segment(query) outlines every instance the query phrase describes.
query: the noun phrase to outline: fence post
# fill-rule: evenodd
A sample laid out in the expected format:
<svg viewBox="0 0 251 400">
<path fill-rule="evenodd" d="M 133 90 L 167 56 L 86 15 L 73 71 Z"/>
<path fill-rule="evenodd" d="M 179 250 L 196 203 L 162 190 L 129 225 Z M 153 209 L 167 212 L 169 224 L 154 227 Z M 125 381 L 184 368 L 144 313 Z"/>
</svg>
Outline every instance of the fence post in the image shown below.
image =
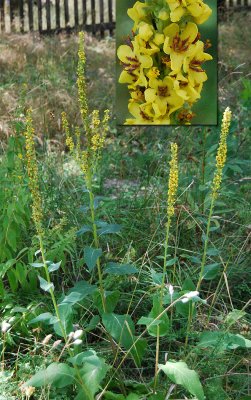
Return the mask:
<svg viewBox="0 0 251 400">
<path fill-rule="evenodd" d="M 91 21 L 92 27 L 92 32 L 94 36 L 96 33 L 96 17 L 95 4 L 95 0 L 91 0 L 91 17 L 92 23 Z"/>
<path fill-rule="evenodd" d="M 23 33 L 24 31 L 24 5 L 23 0 L 19 0 L 19 9 L 20 25 L 20 32 Z"/>
<path fill-rule="evenodd" d="M 46 22 L 47 28 L 46 28 L 48 32 L 49 33 L 51 29 L 51 20 L 50 5 L 50 0 L 46 0 Z"/>
<path fill-rule="evenodd" d="M 42 24 L 42 2 L 41 0 L 37 0 L 38 14 L 38 27 L 39 33 L 41 33 L 43 29 Z"/>
<path fill-rule="evenodd" d="M 82 4 L 83 18 L 83 27 L 85 28 L 87 21 L 87 11 L 86 0 L 82 0 Z"/>
<path fill-rule="evenodd" d="M 33 10 L 33 0 L 28 0 L 28 12 L 29 26 L 29 30 L 32 32 L 34 28 Z"/>
<path fill-rule="evenodd" d="M 113 35 L 113 7 L 112 0 L 108 0 L 108 7 L 109 23 L 109 29 L 110 35 Z"/>
<path fill-rule="evenodd" d="M 104 0 L 99 0 L 100 8 L 100 30 L 101 38 L 105 37 L 104 36 Z"/>
<path fill-rule="evenodd" d="M 60 30 L 60 0 L 56 0 L 55 4 L 56 18 L 56 29 L 59 30 Z"/>
<path fill-rule="evenodd" d="M 9 3 L 10 20 L 10 27 L 11 31 L 15 31 L 14 16 L 14 12 L 15 8 L 13 2 L 13 0 L 10 0 Z"/>
<path fill-rule="evenodd" d="M 75 27 L 76 29 L 79 25 L 79 20 L 78 5 L 78 0 L 74 0 L 74 19 Z"/>
<path fill-rule="evenodd" d="M 0 19 L 1 31 L 2 33 L 5 29 L 5 17 L 4 4 L 4 0 L 0 0 Z"/>
<path fill-rule="evenodd" d="M 67 31 L 69 27 L 69 7 L 68 0 L 64 0 L 64 6 L 65 22 L 65 27 Z"/>
</svg>

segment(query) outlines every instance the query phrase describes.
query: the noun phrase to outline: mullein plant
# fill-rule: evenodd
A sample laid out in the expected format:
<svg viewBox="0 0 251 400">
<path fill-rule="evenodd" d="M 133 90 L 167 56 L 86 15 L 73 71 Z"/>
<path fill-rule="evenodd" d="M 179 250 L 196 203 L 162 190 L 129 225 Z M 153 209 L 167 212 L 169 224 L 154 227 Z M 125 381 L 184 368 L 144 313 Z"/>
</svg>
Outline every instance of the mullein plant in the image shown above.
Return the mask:
<svg viewBox="0 0 251 400">
<path fill-rule="evenodd" d="M 57 270 L 60 266 L 60 263 L 55 264 L 47 260 L 46 259 L 46 254 L 44 244 L 45 231 L 43 225 L 43 204 L 40 190 L 38 166 L 35 147 L 35 132 L 33 127 L 32 110 L 28 109 L 26 116 L 25 147 L 26 151 L 26 164 L 28 179 L 28 185 L 30 190 L 32 201 L 32 216 L 39 242 L 39 249 L 36 253 L 36 256 L 41 255 L 41 262 L 30 264 L 35 267 L 43 269 L 45 278 L 38 276 L 41 289 L 50 294 L 56 317 L 57 324 L 58 322 L 60 334 L 63 338 L 65 342 L 65 347 L 72 358 L 74 353 L 70 346 L 78 344 L 78 341 L 74 339 L 74 333 L 70 334 L 67 333 L 66 328 L 60 314 L 59 306 L 54 293 L 54 286 L 51 280 L 50 273 Z M 88 393 L 87 387 L 81 376 L 78 366 L 74 365 L 74 367 L 76 374 L 76 381 L 83 391 L 84 393 Z M 88 400 L 92 400 L 93 399 L 87 396 Z"/>
<path fill-rule="evenodd" d="M 165 292 L 166 280 L 168 247 L 169 239 L 169 235 L 172 219 L 175 212 L 175 208 L 174 208 L 177 196 L 178 184 L 178 147 L 176 143 L 171 143 L 171 159 L 169 164 L 170 168 L 168 185 L 167 208 L 167 216 L 166 231 L 164 249 L 163 272 L 161 285 L 160 290 L 160 295 L 158 299 L 159 309 L 158 308 L 159 315 L 163 310 L 163 300 Z M 157 385 L 157 378 L 159 370 L 159 358 L 160 336 L 164 336 L 167 332 L 163 329 L 161 333 L 161 325 L 157 325 L 156 332 L 156 350 L 155 367 L 154 390 L 155 392 Z M 169 322 L 168 317 L 164 314 L 162 325 L 166 324 L 167 331 L 169 329 Z M 169 283 L 169 291 L 172 297 L 173 286 Z"/>
<path fill-rule="evenodd" d="M 79 165 L 83 173 L 87 190 L 89 195 L 89 200 L 92 228 L 94 243 L 96 249 L 100 249 L 99 239 L 97 231 L 97 226 L 95 220 L 95 210 L 93 188 L 93 181 L 101 156 L 102 150 L 105 144 L 105 140 L 108 129 L 109 115 L 109 110 L 104 110 L 104 115 L 102 120 L 100 120 L 99 110 L 93 110 L 89 115 L 89 110 L 86 92 L 85 69 L 86 60 L 84 46 L 84 33 L 80 31 L 79 36 L 78 67 L 77 70 L 77 79 L 79 106 L 83 124 L 85 144 L 85 148 L 81 149 L 81 129 L 76 126 L 74 133 L 71 132 L 67 118 L 66 113 L 62 112 L 62 123 L 64 131 L 66 135 L 66 144 L 71 154 Z M 97 260 L 97 267 L 101 298 L 103 310 L 105 313 L 106 309 L 105 294 L 103 284 L 102 272 L 99 257 Z"/>
<path fill-rule="evenodd" d="M 119 78 L 119 83 L 127 85 L 130 95 L 128 109 L 133 118 L 126 119 L 125 125 L 157 125 L 161 124 L 168 125 L 172 124 L 189 125 L 194 115 L 192 111 L 192 105 L 200 99 L 203 86 L 208 77 L 202 65 L 205 61 L 212 60 L 212 56 L 205 52 L 211 45 L 210 40 L 202 41 L 198 26 L 204 23 L 210 16 L 212 12 L 209 6 L 201 0 L 145 0 L 136 2 L 133 7 L 128 9 L 127 14 L 134 22 L 131 36 L 126 39 L 126 43 L 118 47 L 117 54 L 123 69 Z"/>
</svg>

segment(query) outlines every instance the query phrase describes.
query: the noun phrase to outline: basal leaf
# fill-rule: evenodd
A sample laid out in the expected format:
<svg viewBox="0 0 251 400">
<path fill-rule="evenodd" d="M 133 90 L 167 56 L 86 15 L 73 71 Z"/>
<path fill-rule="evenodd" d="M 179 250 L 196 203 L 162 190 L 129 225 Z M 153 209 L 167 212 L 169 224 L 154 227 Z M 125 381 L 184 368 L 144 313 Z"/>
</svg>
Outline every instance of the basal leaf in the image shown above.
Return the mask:
<svg viewBox="0 0 251 400">
<path fill-rule="evenodd" d="M 203 389 L 196 371 L 189 369 L 186 363 L 182 361 L 174 362 L 176 361 L 169 361 L 164 365 L 160 363 L 159 368 L 167 375 L 170 380 L 176 384 L 182 385 L 189 393 L 195 396 L 199 400 L 204 400 L 205 396 L 204 395 Z"/>
<path fill-rule="evenodd" d="M 30 379 L 25 383 L 26 387 L 30 386 L 35 387 L 41 387 L 50 385 L 55 388 L 59 388 L 60 389 L 72 384 L 74 380 L 75 370 L 64 363 L 51 363 L 47 368 L 42 370 L 38 372 Z"/>
</svg>

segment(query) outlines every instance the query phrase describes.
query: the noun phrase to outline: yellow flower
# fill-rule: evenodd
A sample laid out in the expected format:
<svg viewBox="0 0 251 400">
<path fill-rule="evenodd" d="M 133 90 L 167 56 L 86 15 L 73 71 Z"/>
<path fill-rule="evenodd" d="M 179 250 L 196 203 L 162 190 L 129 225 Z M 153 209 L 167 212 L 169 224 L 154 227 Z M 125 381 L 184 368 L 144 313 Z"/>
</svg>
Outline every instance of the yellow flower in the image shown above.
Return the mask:
<svg viewBox="0 0 251 400">
<path fill-rule="evenodd" d="M 186 57 L 190 55 L 192 48 L 192 44 L 196 38 L 198 33 L 197 25 L 191 22 L 188 22 L 184 29 L 180 33 L 180 27 L 177 23 L 173 23 L 164 29 L 164 33 L 166 37 L 164 44 L 163 49 L 165 53 L 170 55 L 171 63 L 171 69 L 176 72 L 178 72 L 181 70 L 183 62 Z"/>
<path fill-rule="evenodd" d="M 165 21 L 169 18 L 169 14 L 166 9 L 161 9 L 158 14 L 158 18 L 161 20 Z"/>
<path fill-rule="evenodd" d="M 151 57 L 147 55 L 142 55 L 135 51 L 129 46 L 125 45 L 121 45 L 118 49 L 117 54 L 121 62 L 124 69 L 121 74 L 119 80 L 120 83 L 128 83 L 134 85 L 135 87 L 138 85 L 147 87 L 147 81 L 143 71 L 146 68 L 151 68 L 153 64 L 153 61 Z"/>
<path fill-rule="evenodd" d="M 212 12 L 212 9 L 206 4 L 201 0 L 191 0 L 187 1 L 188 5 L 187 4 L 187 9 L 192 16 L 194 17 L 194 20 L 197 24 L 201 24 L 205 22 L 210 16 Z"/>
<path fill-rule="evenodd" d="M 154 33 L 154 29 L 152 25 L 145 23 L 143 23 L 143 22 L 139 24 L 138 35 L 139 38 L 142 39 L 146 42 L 148 42 L 153 35 Z"/>
<path fill-rule="evenodd" d="M 168 187 L 168 199 L 167 214 L 169 218 L 174 215 L 174 205 L 176 201 L 177 192 L 178 186 L 178 147 L 176 143 L 172 143 L 171 146 L 171 159 L 169 165 L 170 165 L 170 169 Z"/>
<path fill-rule="evenodd" d="M 133 29 L 134 33 L 136 30 L 139 22 L 142 21 L 146 20 L 147 18 L 146 4 L 139 1 L 137 1 L 132 8 L 129 8 L 127 12 L 128 16 L 135 22 Z"/>
<path fill-rule="evenodd" d="M 158 68 L 156 67 L 151 68 L 148 72 L 147 75 L 148 78 L 157 78 L 160 74 L 160 72 Z"/>
<path fill-rule="evenodd" d="M 227 154 L 227 136 L 228 136 L 232 113 L 231 113 L 231 112 L 228 106 L 225 111 L 223 115 L 221 130 L 220 141 L 217 153 L 216 160 L 216 170 L 214 176 L 214 178 L 212 184 L 212 194 L 213 200 L 217 198 L 221 183 L 222 179 L 222 174 L 224 166 L 225 166 Z"/>
<path fill-rule="evenodd" d="M 171 12 L 170 13 L 170 18 L 172 22 L 177 22 L 182 18 L 186 11 L 186 1 L 184 0 L 167 0 L 167 5 L 168 3 Z"/>
<path fill-rule="evenodd" d="M 207 80 L 207 76 L 206 72 L 202 69 L 202 65 L 205 61 L 212 60 L 212 56 L 209 54 L 204 52 L 204 43 L 201 41 L 197 41 L 196 44 L 192 45 L 192 48 L 190 53 L 188 57 L 186 57 L 183 64 L 184 70 L 184 72 L 188 74 L 190 82 L 194 85 L 199 84 L 206 81 Z"/>
<path fill-rule="evenodd" d="M 182 106 L 184 102 L 184 99 L 178 95 L 174 88 L 174 82 L 172 78 L 167 76 L 162 80 L 154 78 L 149 80 L 149 85 L 150 87 L 145 90 L 145 98 L 147 103 L 151 103 L 157 118 L 166 115 L 168 106 L 170 106 L 169 109 L 168 114 L 170 117 L 170 114 Z"/>
</svg>

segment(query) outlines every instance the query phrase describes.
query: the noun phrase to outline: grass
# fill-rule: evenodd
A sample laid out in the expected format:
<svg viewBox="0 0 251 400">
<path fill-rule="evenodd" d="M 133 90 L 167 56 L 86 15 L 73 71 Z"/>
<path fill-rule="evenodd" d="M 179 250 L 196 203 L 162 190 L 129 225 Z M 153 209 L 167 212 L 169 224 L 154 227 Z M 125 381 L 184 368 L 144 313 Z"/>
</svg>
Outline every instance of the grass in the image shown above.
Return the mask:
<svg viewBox="0 0 251 400">
<path fill-rule="evenodd" d="M 187 285 L 191 291 L 191 279 L 196 282 L 208 208 L 208 194 L 214 169 L 215 148 L 219 135 L 219 128 L 154 128 L 117 128 L 114 119 L 114 57 L 115 45 L 112 38 L 100 42 L 88 35 L 86 42 L 87 60 L 87 83 L 90 108 L 98 108 L 102 111 L 109 105 L 112 111 L 112 120 L 100 172 L 94 182 L 94 192 L 101 197 L 101 207 L 97 211 L 97 218 L 107 222 L 121 224 L 123 228 L 119 235 L 102 236 L 100 245 L 104 252 L 104 264 L 110 261 L 134 264 L 139 268 L 140 274 L 127 277 L 108 276 L 105 280 L 106 290 L 120 289 L 120 299 L 116 309 L 117 314 L 127 313 L 128 301 L 134 291 L 130 313 L 135 324 L 142 316 L 147 316 L 152 306 L 152 293 L 158 293 L 158 286 L 153 280 L 153 270 L 158 273 L 162 272 L 166 214 L 166 201 L 168 184 L 170 141 L 178 142 L 180 179 L 177 203 L 169 240 L 168 259 L 177 257 L 175 291 Z M 229 150 L 220 199 L 215 208 L 212 223 L 214 229 L 210 238 L 208 262 L 228 266 L 208 321 L 208 305 L 199 305 L 189 338 L 188 350 L 184 345 L 187 332 L 187 318 L 183 311 L 172 316 L 173 328 L 167 336 L 160 338 L 160 361 L 185 359 L 191 368 L 199 373 L 207 400 L 242 400 L 250 398 L 249 350 L 239 348 L 223 351 L 216 347 L 199 349 L 197 345 L 203 331 L 241 334 L 250 340 L 250 318 L 248 306 L 250 298 L 249 242 L 250 238 L 249 212 L 250 194 L 249 162 L 250 130 L 247 113 L 250 102 L 249 70 L 247 49 L 248 25 L 242 23 L 243 15 L 236 14 L 229 20 L 219 25 L 219 78 L 220 112 L 227 105 L 233 109 L 233 121 L 228 142 Z M 83 180 L 79 167 L 67 152 L 60 120 L 61 111 L 67 111 L 70 124 L 75 125 L 80 122 L 76 91 L 77 39 L 74 35 L 45 38 L 14 35 L 2 37 L 0 57 L 0 122 L 2 174 L 2 185 L 7 189 L 11 159 L 6 159 L 8 140 L 13 134 L 13 120 L 21 123 L 20 108 L 32 105 L 34 112 L 34 123 L 37 140 L 40 179 L 44 203 L 47 257 L 54 260 L 62 260 L 62 271 L 53 275 L 57 295 L 60 300 L 76 282 L 89 276 L 84 261 L 84 247 L 92 242 L 91 234 L 76 237 L 75 232 L 87 223 L 87 217 L 78 207 L 88 205 L 88 197 L 82 192 Z M 47 297 L 35 286 L 11 288 L 9 275 L 4 277 L 5 291 L 0 304 L 3 319 L 12 321 L 14 327 L 6 336 L 5 362 L 1 374 L 1 395 L 4 400 L 21 398 L 20 386 L 36 372 L 57 359 L 60 351 L 51 344 L 58 338 L 56 334 L 46 346 L 42 343 L 46 335 L 52 332 L 50 326 L 32 326 L 27 323 L 39 313 L 53 312 Z M 125 362 L 122 374 L 127 393 L 141 393 L 138 398 L 143 398 L 153 375 L 155 358 L 155 338 L 149 335 L 147 349 L 141 369 L 136 368 L 131 359 Z M 84 337 L 85 348 L 92 348 L 109 363 L 113 361 L 113 355 L 104 336 L 104 326 L 100 324 Z M 28 223 L 10 259 L 25 247 L 23 259 L 25 265 L 34 261 L 34 253 L 38 247 L 32 224 Z M 85 327 L 91 316 L 96 314 L 94 301 L 87 299 L 74 307 L 74 322 L 78 327 Z M 36 389 L 33 399 L 74 399 L 74 389 Z M 173 387 L 162 376 L 158 390 L 170 389 L 169 399 L 185 399 L 188 394 L 177 385 Z M 204 282 L 201 294 L 210 303 L 219 282 L 219 277 L 214 280 Z M 242 310 L 248 312 L 229 327 L 225 319 L 233 309 Z M 116 396 L 121 391 L 115 379 L 109 389 Z M 31 279 L 31 269 L 28 265 L 27 279 Z M 167 272 L 171 275 L 172 265 Z M 140 327 L 137 334 L 144 330 Z"/>
</svg>

